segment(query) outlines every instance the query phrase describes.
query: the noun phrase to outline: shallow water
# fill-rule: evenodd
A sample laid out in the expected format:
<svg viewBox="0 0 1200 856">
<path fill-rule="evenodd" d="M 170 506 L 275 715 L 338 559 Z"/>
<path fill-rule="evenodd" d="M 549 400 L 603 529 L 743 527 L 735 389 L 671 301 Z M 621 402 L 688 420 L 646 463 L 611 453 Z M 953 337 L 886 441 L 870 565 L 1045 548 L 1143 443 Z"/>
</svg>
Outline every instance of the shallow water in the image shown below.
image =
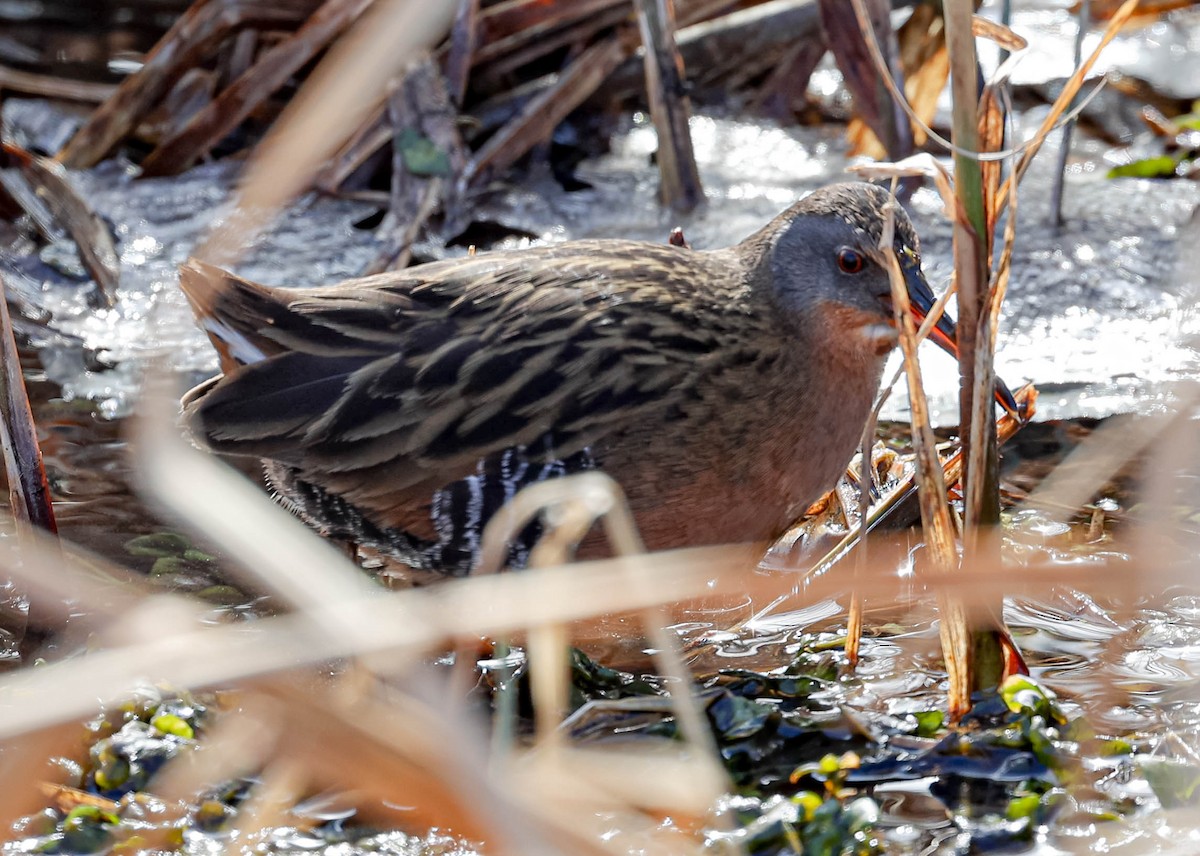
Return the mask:
<svg viewBox="0 0 1200 856">
<path fill-rule="evenodd" d="M 1170 384 L 1195 372 L 1196 354 L 1187 342 L 1200 331 L 1193 309 L 1197 287 L 1189 271 L 1176 271 L 1180 230 L 1200 198 L 1196 183 L 1103 178 L 1099 147 L 1083 140 L 1068 176 L 1065 229 L 1049 228 L 1048 191 L 1055 146 L 1048 143 L 1026 180 L 1020 199 L 1017 247 L 996 365 L 1011 387 L 1032 379 L 1040 387 L 1039 419 L 1095 417 L 1162 406 L 1170 397 Z M 0 267 L 13 297 L 28 304 L 30 314 L 49 315 L 48 327 L 34 331 L 48 377 L 63 386 L 65 396 L 95 399 L 106 415 L 128 413 L 146 360 L 159 359 L 194 381 L 216 370 L 211 348 L 196 328 L 176 283 L 176 270 L 206 228 L 225 215 L 236 166 L 227 162 L 197 168 L 178 178 L 139 181 L 113 163 L 74 176 L 84 194 L 115 227 L 121 264 L 120 302 L 112 311 L 89 308 L 86 283 L 61 272 L 72 267 L 69 247 L 53 246 L 36 258 L 0 251 Z M 809 190 L 848 177 L 839 129 L 782 128 L 766 123 L 698 116 L 691 127 L 709 204 L 685 218 L 664 213 L 656 202 L 657 174 L 649 159 L 655 144 L 652 128 L 642 116 L 614 140 L 612 153 L 581 165 L 577 175 L 593 188 L 566 193 L 548 173 L 534 173 L 518 187 L 496 187 L 477 200 L 475 217 L 550 241 L 587 237 L 629 237 L 662 242 L 677 223 L 697 249 L 739 241 Z M 292 207 L 237 270 L 270 284 L 318 285 L 355 275 L 374 257 L 375 237 L 354 225 L 375 210 L 365 203 L 309 196 Z M 950 274 L 950 232 L 934 190 L 922 189 L 910 204 L 922 238 L 926 270 L 937 288 Z M 956 422 L 956 365 L 931 347 L 921 361 L 936 423 Z M 883 412 L 885 417 L 904 418 L 908 408 L 902 384 Z M 1026 135 L 1037 125 L 1039 110 L 1021 119 Z M 440 247 L 423 247 L 428 256 L 448 253 Z M 510 239 L 501 246 L 521 246 L 528 239 Z M 32 122 L 28 107 L 14 118 Z"/>
<path fill-rule="evenodd" d="M 84 193 L 113 225 L 122 262 L 121 299 L 115 310 L 93 311 L 68 246 L 53 246 L 35 258 L 0 252 L 0 269 L 12 296 L 49 322 L 23 321 L 22 328 L 37 345 L 46 383 L 34 387 L 39 424 L 63 534 L 172 588 L 207 595 L 218 611 L 259 609 L 253 596 L 224 588 L 220 563 L 206 560 L 203 544 L 155 551 L 133 540 L 172 528 L 134 497 L 121 417 L 134 409 L 140 374 L 151 359 L 164 362 L 190 382 L 214 371 L 215 359 L 176 286 L 176 269 L 205 230 L 225 214 L 237 166 L 227 162 L 198 168 L 179 178 L 138 181 L 116 163 L 74 176 Z M 1068 177 L 1067 226 L 1060 232 L 1048 226 L 1049 171 L 1056 143 L 1047 144 L 1021 192 L 1018 245 L 997 366 L 1011 385 L 1033 379 L 1041 390 L 1039 419 L 1060 419 L 1154 409 L 1169 400 L 1171 383 L 1194 373 L 1196 355 L 1186 342 L 1197 333 L 1193 271 L 1176 272 L 1181 232 L 1200 196 L 1195 183 L 1103 179 L 1106 151 L 1086 138 L 1076 144 Z M 477 216 L 547 241 L 586 237 L 632 237 L 661 242 L 678 222 L 696 248 L 725 245 L 753 231 L 809 189 L 844 178 L 847 163 L 839 129 L 782 129 L 767 123 L 699 115 L 692 124 L 708 205 L 689 217 L 670 217 L 655 204 L 654 132 L 641 116 L 614 139 L 612 153 L 582 164 L 578 175 L 593 188 L 568 194 L 548 174 L 534 173 L 518 187 L 496 186 L 477 200 Z M 1125 602 L 1068 591 L 1042 601 L 1010 600 L 1005 613 L 1036 676 L 1060 694 L 1068 709 L 1085 714 L 1098 731 L 1127 736 L 1141 752 L 1188 761 L 1200 737 L 1200 599 L 1180 589 Z M 914 590 L 913 603 L 868 604 L 868 637 L 854 679 L 841 683 L 833 702 L 851 709 L 895 718 L 945 704 L 935 614 Z M 355 275 L 375 256 L 375 235 L 354 225 L 375 211 L 366 203 L 310 197 L 295 204 L 238 270 L 265 283 L 313 285 Z M 844 632 L 845 602 L 825 601 L 800 607 L 784 603 L 730 629 L 730 612 L 693 615 L 676 629 L 685 640 L 704 639 L 696 669 L 775 668 L 795 655 L 804 634 Z M 1134 852 L 1168 852 L 1180 842 L 1139 776 L 1114 761 L 1109 793 L 1141 800 L 1141 811 L 1128 823 L 1066 825 L 1034 844 L 1041 855 L 1074 851 L 1082 842 Z M 954 852 L 958 829 L 926 782 L 905 782 L 880 790 L 886 820 L 904 836 Z M 1015 519 L 1010 549 L 1017 560 L 1050 559 L 1066 567 L 1097 560 L 1126 561 L 1119 541 L 1080 546 L 1071 533 L 1034 515 Z M 933 191 L 921 190 L 911 200 L 931 281 L 943 283 L 950 270 L 950 234 Z M 955 368 L 943 354 L 932 352 L 923 361 L 938 420 L 953 422 Z M 409 839 L 397 833 L 372 844 L 385 852 L 457 852 L 455 842 Z M 1018 27 L 1059 29 L 1066 12 L 1056 4 L 1026 12 Z M 0 639 L 0 664 L 17 663 L 23 652 L 20 630 Z M 1150 35 L 1168 45 L 1189 37 L 1186 21 Z M 884 415 L 902 419 L 908 413 L 901 388 Z M 19 614 L 20 597 L 0 591 L 0 607 Z M 1060 66 L 1069 52 L 1064 41 L 1048 49 Z M 1041 116 L 1034 110 L 1020 120 L 1026 135 Z M 195 853 L 211 850 L 211 839 L 190 841 Z M 27 108 L 17 121 L 35 121 L 39 108 Z M 739 604 L 734 613 L 743 618 L 759 605 Z M 1138 60 L 1117 51 L 1114 66 Z M 445 253 L 440 247 L 422 247 L 429 257 Z M 1033 56 L 1023 69 L 1047 67 Z M 297 843 L 281 833 L 280 850 Z M 612 642 L 613 655 L 631 652 Z"/>
</svg>

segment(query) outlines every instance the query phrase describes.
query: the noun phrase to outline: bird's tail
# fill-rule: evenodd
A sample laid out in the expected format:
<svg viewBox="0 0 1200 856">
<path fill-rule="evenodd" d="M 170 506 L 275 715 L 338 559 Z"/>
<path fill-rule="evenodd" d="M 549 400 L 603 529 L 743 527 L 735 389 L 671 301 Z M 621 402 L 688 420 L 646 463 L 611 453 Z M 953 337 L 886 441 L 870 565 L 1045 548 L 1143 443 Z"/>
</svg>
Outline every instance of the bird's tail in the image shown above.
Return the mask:
<svg viewBox="0 0 1200 856">
<path fill-rule="evenodd" d="M 210 264 L 190 258 L 180 269 L 180 285 L 192 308 L 198 323 L 206 332 L 218 353 L 222 372 L 227 373 L 239 366 L 257 362 L 284 349 L 266 334 L 286 308 L 276 290 L 250 281 Z"/>
</svg>

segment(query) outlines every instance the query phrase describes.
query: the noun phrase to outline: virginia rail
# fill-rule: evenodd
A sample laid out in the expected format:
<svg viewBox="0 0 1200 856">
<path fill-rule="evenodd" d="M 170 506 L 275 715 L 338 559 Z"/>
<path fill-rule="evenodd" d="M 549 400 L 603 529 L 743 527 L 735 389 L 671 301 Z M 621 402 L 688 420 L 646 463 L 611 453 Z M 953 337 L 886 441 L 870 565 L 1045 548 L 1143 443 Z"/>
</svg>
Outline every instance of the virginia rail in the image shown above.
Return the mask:
<svg viewBox="0 0 1200 856">
<path fill-rule="evenodd" d="M 648 548 L 775 538 L 836 481 L 854 451 L 875 397 L 886 356 L 896 343 L 886 258 L 878 247 L 889 195 L 870 184 L 847 183 L 816 190 L 736 246 L 710 251 L 622 240 L 589 240 L 438 262 L 318 288 L 268 288 L 196 261 L 183 266 L 182 287 L 219 354 L 223 374 L 189 392 L 182 406 L 194 441 L 215 452 L 262 458 L 269 486 L 288 507 L 332 537 L 375 547 L 416 568 L 462 574 L 470 571 L 485 521 L 525 483 L 599 467 L 622 483 Z M 925 314 L 935 301 L 920 268 L 917 234 L 897 206 L 894 239 L 914 310 Z M 954 323 L 944 315 L 931 335 L 944 349 L 955 353 Z M 519 564 L 536 532 L 526 531 L 509 558 Z M 1012 396 L 1000 385 L 996 398 L 1012 408 Z"/>
</svg>

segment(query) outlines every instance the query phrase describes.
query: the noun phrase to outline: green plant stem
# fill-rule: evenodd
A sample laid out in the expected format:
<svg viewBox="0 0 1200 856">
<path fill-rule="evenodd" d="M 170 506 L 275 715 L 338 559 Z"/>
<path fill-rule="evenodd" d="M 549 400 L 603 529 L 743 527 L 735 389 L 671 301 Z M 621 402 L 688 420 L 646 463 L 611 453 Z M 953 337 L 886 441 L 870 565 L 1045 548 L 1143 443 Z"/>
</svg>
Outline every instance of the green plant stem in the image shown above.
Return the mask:
<svg viewBox="0 0 1200 856">
<path fill-rule="evenodd" d="M 978 161 L 962 154 L 955 154 L 955 186 L 960 209 L 954 223 L 954 263 L 958 284 L 959 306 L 958 345 L 960 356 L 960 432 L 966 465 L 963 480 L 965 503 L 964 568 L 983 558 L 979 551 L 996 549 L 994 539 L 978 537 L 980 528 L 994 526 L 999 522 L 998 469 L 994 423 L 992 419 L 992 379 L 990 354 L 978 361 L 977 349 L 988 346 L 988 337 L 979 335 L 982 325 L 987 323 L 985 304 L 989 275 L 987 221 L 984 205 L 982 170 Z M 979 151 L 977 63 L 972 25 L 973 5 L 970 0 L 946 0 L 943 6 L 951 74 L 953 143 L 962 150 Z M 998 685 L 1002 677 L 1003 657 L 990 615 L 1000 615 L 999 604 L 979 610 L 970 610 L 972 688 L 979 689 Z"/>
</svg>

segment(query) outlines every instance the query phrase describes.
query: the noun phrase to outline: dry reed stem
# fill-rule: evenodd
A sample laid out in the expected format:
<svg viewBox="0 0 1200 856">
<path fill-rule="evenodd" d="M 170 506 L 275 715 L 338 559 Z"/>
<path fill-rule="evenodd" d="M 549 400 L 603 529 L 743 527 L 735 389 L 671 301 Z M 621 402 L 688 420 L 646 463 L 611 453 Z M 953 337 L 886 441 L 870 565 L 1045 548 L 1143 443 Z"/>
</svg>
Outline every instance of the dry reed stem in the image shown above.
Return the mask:
<svg viewBox="0 0 1200 856">
<path fill-rule="evenodd" d="M 368 641 L 312 635 L 312 620 L 291 616 L 267 619 L 248 627 L 193 628 L 173 618 L 153 630 L 164 634 L 154 646 L 136 645 L 128 650 L 101 651 L 79 660 L 52 664 L 35 671 L 17 674 L 0 692 L 0 699 L 8 703 L 0 716 L 0 734 L 11 736 L 46 724 L 47 716 L 62 721 L 89 714 L 98 701 L 117 699 L 147 673 L 167 677 L 182 686 L 214 686 L 308 663 L 395 650 L 408 646 L 432 646 L 449 637 L 513 631 L 529 623 L 571 620 L 584 615 L 639 608 L 636 595 L 654 594 L 664 602 L 709 591 L 712 580 L 717 591 L 742 591 L 767 599 L 796 586 L 756 575 L 731 574 L 706 565 L 697 571 L 696 560 L 705 555 L 736 556 L 727 550 L 701 550 L 657 555 L 642 561 L 622 559 L 575 565 L 568 574 L 556 569 L 461 582 L 437 592 L 417 591 L 385 596 L 373 595 L 356 604 L 322 604 L 323 611 L 344 614 L 348 611 L 374 629 Z M 955 594 L 1049 590 L 1058 583 L 1095 591 L 1127 577 L 1127 570 L 1065 573 L 1060 567 L 1048 575 L 1045 570 L 1013 569 L 968 582 L 937 578 L 925 583 Z M 896 579 L 894 567 L 864 569 L 863 582 L 882 597 L 907 585 Z M 818 579 L 805 584 L 803 595 L 809 601 L 841 590 L 834 581 Z M 408 622 L 416 612 L 432 615 L 435 635 L 414 632 Z M 31 692 L 51 702 L 34 710 L 12 704 Z M 174 599 L 159 595 L 152 600 L 159 606 Z M 1168 567 L 1160 576 L 1165 581 L 1173 577 Z"/>
<path fill-rule="evenodd" d="M 929 417 L 917 355 L 916 330 L 904 278 L 892 248 L 892 232 L 893 220 L 889 217 L 880 240 L 880 247 L 887 252 L 894 310 L 907 379 L 912 415 L 913 439 L 922 498 L 922 515 L 927 527 L 926 536 L 935 566 L 945 569 L 954 566 L 955 550 L 946 503 L 946 491 Z"/>
<path fill-rule="evenodd" d="M 992 154 L 982 153 L 959 147 L 939 134 L 921 120 L 888 71 L 887 62 L 871 32 L 866 39 L 866 44 L 876 71 L 892 96 L 897 101 L 913 123 L 942 149 L 957 156 L 970 158 L 983 162 L 1005 160 L 1022 153 L 1036 152 L 1036 148 L 1031 141 Z M 1105 38 L 1089 58 L 1078 80 L 1073 77 L 1068 83 L 1076 81 L 1072 93 L 1077 92 L 1084 76 L 1098 58 L 1099 54 L 1116 33 L 1120 26 L 1105 33 Z M 1072 118 L 1083 110 L 1098 93 L 1103 85 L 1102 81 L 1084 100 L 1064 116 L 1066 120 Z M 994 80 L 1005 79 L 1020 57 L 1020 53 L 1015 53 L 996 72 Z M 862 28 L 868 19 L 862 0 L 850 0 Z M 1127 15 L 1118 19 L 1122 25 L 1127 19 Z M 1136 4 L 1139 0 L 1128 0 L 1128 3 Z M 1039 135 L 1037 146 L 1045 135 Z M 990 35 L 986 30 L 979 35 Z M 1046 134 L 1054 128 L 1046 128 Z"/>
<path fill-rule="evenodd" d="M 1017 202 L 1017 174 L 1013 169 L 1005 186 L 1008 191 L 1009 206 L 1000 259 L 983 296 L 983 309 L 978 322 L 974 372 L 976 380 L 986 379 L 987 385 L 980 389 L 994 389 L 995 379 L 992 363 L 998 332 L 1000 313 L 1010 276 L 1012 256 L 1016 240 Z M 971 413 L 969 453 L 972 458 L 966 462 L 966 472 L 981 472 L 985 464 L 984 455 L 994 435 L 991 418 L 994 408 L 992 396 L 978 392 L 979 402 L 975 412 Z M 964 504 L 969 510 L 983 507 L 985 482 L 982 478 L 965 480 Z M 974 555 L 980 528 L 968 526 L 964 533 L 964 546 L 968 555 Z M 993 211 L 988 218 L 993 223 L 996 215 Z M 994 194 L 990 194 L 992 201 L 996 198 Z"/>
<path fill-rule="evenodd" d="M 945 573 L 955 567 L 957 557 L 953 530 L 948 511 L 945 484 L 928 413 L 917 355 L 916 331 L 903 275 L 892 247 L 894 219 L 889 212 L 879 246 L 887 254 L 894 312 L 908 383 L 922 522 L 931 565 L 936 573 Z M 960 604 L 943 595 L 939 599 L 942 610 L 940 629 L 943 652 L 947 669 L 950 714 L 955 718 L 969 709 L 972 680 L 970 661 L 960 657 L 969 650 L 970 639 L 965 612 Z"/>
<path fill-rule="evenodd" d="M 969 564 L 977 559 L 980 543 L 976 537 L 981 527 L 999 523 L 998 473 L 992 402 L 995 382 L 992 366 L 993 353 L 980 338 L 980 325 L 988 322 L 982 316 L 988 280 L 988 250 L 991 244 L 981 164 L 975 159 L 954 154 L 955 195 L 958 202 L 952 222 L 954 271 L 959 290 L 957 344 L 960 375 L 959 414 L 959 433 L 966 452 L 963 539 L 964 557 Z M 957 149 L 981 152 L 977 64 L 970 0 L 949 0 L 942 6 L 951 68 L 952 118 L 952 139 Z M 972 675 L 968 692 L 975 687 L 978 678 L 994 679 L 997 684 L 1000 677 L 986 673 L 997 658 L 985 655 L 984 662 L 974 662 L 972 654 L 981 652 L 978 644 L 969 642 L 970 647 L 954 651 L 968 662 L 965 671 Z M 972 637 L 980 632 L 980 627 L 968 627 Z"/>
<path fill-rule="evenodd" d="M 427 47 L 448 30 L 454 10 L 451 3 L 426 4 L 415 0 L 380 0 L 335 44 L 255 151 L 235 198 L 235 213 L 218 225 L 193 252 L 196 258 L 227 267 L 234 262 L 279 210 L 310 184 L 313 176 L 363 122 L 384 97 L 388 81 L 422 48 Z"/>
<path fill-rule="evenodd" d="M 860 473 L 859 478 L 858 523 L 859 548 L 854 567 L 855 587 L 850 591 L 847 615 L 847 638 L 844 649 L 848 663 L 853 667 L 858 664 L 863 626 L 863 595 L 857 584 L 857 579 L 868 558 L 868 546 L 867 536 L 869 528 L 872 489 L 875 481 L 872 452 L 878 415 L 893 386 L 889 385 L 880 395 L 864 427 L 860 443 Z"/>
<path fill-rule="evenodd" d="M 436 646 L 442 639 L 484 633 L 508 633 L 528 623 L 573 620 L 583 615 L 639 608 L 630 592 L 644 595 L 650 586 L 663 601 L 710 592 L 740 591 L 764 602 L 782 595 L 813 602 L 839 593 L 845 586 L 825 576 L 800 584 L 791 578 L 728 571 L 703 563 L 702 557 L 739 555 L 726 550 L 708 549 L 656 554 L 640 561 L 623 559 L 575 564 L 569 571 L 549 569 L 476 580 L 463 580 L 436 593 L 417 591 L 370 597 L 357 604 L 325 605 L 323 610 L 343 614 L 349 609 L 376 629 L 366 648 L 360 641 L 312 635 L 312 620 L 295 615 L 264 619 L 249 626 L 190 628 L 174 618 L 153 629 L 159 636 L 153 646 L 140 641 L 124 649 L 101 650 L 83 657 L 13 674 L 0 689 L 0 739 L 6 739 L 90 714 L 98 705 L 119 699 L 149 673 L 181 686 L 198 688 L 231 684 L 261 675 L 350 656 L 366 656 L 410 646 Z M 997 592 L 1041 596 L 1065 584 L 1085 591 L 1107 592 L 1137 576 L 1140 583 L 1156 588 L 1189 581 L 1185 571 L 1154 563 L 1138 570 L 1138 566 L 1073 568 L 1052 565 L 1018 568 L 990 567 L 968 581 L 954 576 L 922 578 L 926 586 L 962 597 L 992 597 Z M 883 598 L 911 591 L 911 581 L 900 579 L 891 565 L 872 566 L 863 570 L 862 583 Z M 403 626 L 414 611 L 440 615 L 433 623 L 444 628 L 439 637 L 425 638 Z M 649 580 L 639 593 L 628 583 L 638 574 Z M 161 594 L 151 599 L 158 606 L 176 599 Z"/>
<path fill-rule="evenodd" d="M 1075 71 L 1067 81 L 1038 129 L 1030 140 L 1021 147 L 1022 154 L 1013 170 L 1018 184 L 1061 115 L 1066 111 L 1081 87 L 1084 79 L 1103 51 L 1138 7 L 1139 0 L 1126 0 L 1113 16 L 1104 31 L 1099 42 L 1088 57 Z M 1006 190 L 1001 190 L 996 203 L 997 217 L 1007 203 L 1008 197 Z"/>
<path fill-rule="evenodd" d="M 984 88 L 978 107 L 979 115 L 978 119 L 980 148 L 982 152 L 995 152 L 1003 147 L 1006 113 L 1002 108 L 995 84 L 988 83 Z M 994 257 L 994 244 L 996 229 L 997 208 L 995 202 L 1002 176 L 1001 162 L 989 161 L 981 163 L 983 191 L 983 207 L 985 218 L 984 237 L 986 241 L 986 257 L 989 267 Z"/>
<path fill-rule="evenodd" d="M 389 594 L 376 590 L 315 605 L 303 613 L 261 620 L 252 624 L 210 628 L 200 626 L 204 613 L 187 599 L 164 595 L 149 598 L 121 621 L 122 634 L 129 644 L 17 674 L 0 690 L 0 739 L 56 721 L 65 721 L 87 715 L 100 703 L 114 702 L 149 673 L 183 687 L 211 687 L 279 671 L 351 656 L 381 656 L 393 670 L 420 653 L 444 645 L 448 640 L 512 633 L 537 624 L 571 621 L 597 614 L 636 611 L 655 604 L 711 595 L 714 580 L 727 576 L 730 562 L 746 568 L 746 545 L 728 547 L 695 549 L 643 558 L 621 558 L 573 566 L 569 574 L 557 568 L 458 581 L 454 586 Z M 44 695 L 47 705 L 35 708 L 13 704 L 27 693 Z M 284 537 L 299 536 L 303 525 L 289 520 L 295 530 L 285 530 Z M 13 577 L 20 581 L 26 571 L 15 567 Z M 281 537 L 274 532 L 258 534 L 265 539 Z M 333 632 L 354 625 L 358 632 Z M 738 586 L 727 579 L 728 591 Z"/>
<path fill-rule="evenodd" d="M 983 530 L 999 522 L 998 458 L 994 422 L 994 330 L 997 319 L 988 315 L 988 308 L 1000 309 L 988 300 L 989 269 L 996 216 L 994 203 L 1000 172 L 998 164 L 955 155 L 955 189 L 958 202 L 953 220 L 955 277 L 960 289 L 958 336 L 960 375 L 960 430 L 966 455 L 964 475 L 963 565 L 969 567 L 977 560 L 985 543 L 998 550 L 998 542 L 980 539 Z M 963 1 L 945 6 L 954 100 L 954 143 L 961 149 L 983 152 L 1002 148 L 1003 124 L 993 86 L 986 87 L 982 100 L 976 96 L 976 57 L 973 28 L 968 25 L 972 7 Z M 990 620 L 973 627 L 973 686 L 1000 683 L 1002 656 L 990 631 Z"/>
<path fill-rule="evenodd" d="M 971 21 L 973 36 L 986 38 L 1005 50 L 1014 53 L 1024 50 L 1028 45 L 1027 40 L 1003 24 L 974 14 Z"/>
</svg>

